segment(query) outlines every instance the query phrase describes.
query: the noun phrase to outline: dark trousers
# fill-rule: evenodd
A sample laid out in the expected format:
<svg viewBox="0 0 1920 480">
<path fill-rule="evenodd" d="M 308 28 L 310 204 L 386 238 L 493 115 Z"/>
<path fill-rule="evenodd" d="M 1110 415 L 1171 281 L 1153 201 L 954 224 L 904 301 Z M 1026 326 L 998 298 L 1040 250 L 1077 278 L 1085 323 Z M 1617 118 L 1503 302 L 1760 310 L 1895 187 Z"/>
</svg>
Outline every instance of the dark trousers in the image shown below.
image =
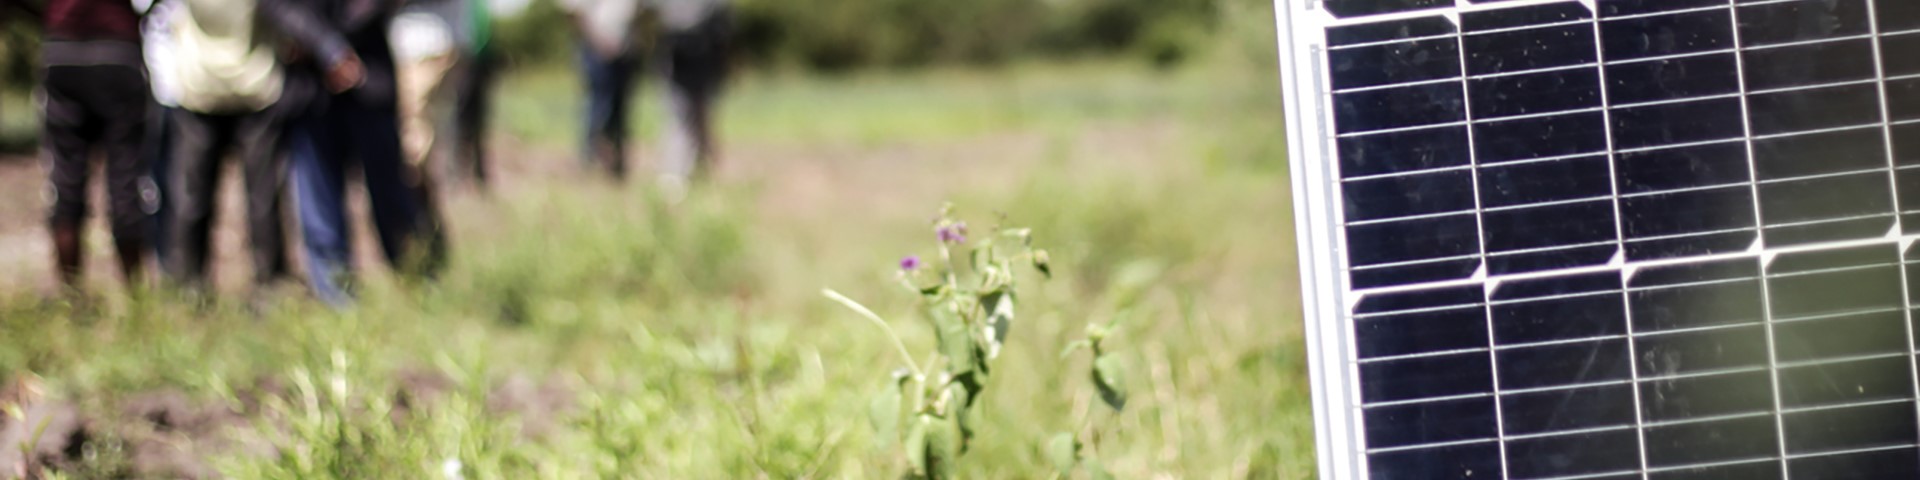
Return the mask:
<svg viewBox="0 0 1920 480">
<path fill-rule="evenodd" d="M 149 237 L 152 241 L 152 251 L 161 266 L 168 265 L 171 252 L 170 242 L 173 220 L 173 192 L 170 184 L 173 168 L 173 132 L 171 116 L 176 108 L 157 104 L 151 106 L 151 114 L 147 129 L 144 151 L 149 165 L 149 174 L 157 191 L 150 223 L 151 227 Z"/>
<path fill-rule="evenodd" d="M 424 227 L 417 189 L 409 184 L 401 149 L 395 104 L 362 101 L 351 93 L 333 96 L 323 109 L 294 120 L 287 134 L 292 167 L 293 188 L 301 224 L 309 283 L 321 301 L 337 307 L 351 303 L 351 235 L 345 208 L 345 185 L 349 163 L 357 163 L 364 180 L 376 232 L 387 261 L 399 267 L 409 254 L 411 244 Z"/>
<path fill-rule="evenodd" d="M 455 123 L 456 139 L 456 161 L 460 169 L 467 170 L 478 183 L 485 184 L 489 174 L 485 137 L 491 111 L 492 86 L 499 62 L 497 53 L 489 48 L 471 55 L 462 65 L 463 74 L 460 79 L 456 93 Z"/>
<path fill-rule="evenodd" d="M 639 61 L 636 55 L 627 54 L 611 59 L 601 57 L 588 48 L 582 48 L 580 57 L 587 84 L 588 97 L 584 159 L 590 164 L 601 164 L 617 177 L 624 176 L 626 168 L 626 146 L 628 134 L 627 120 L 631 95 L 635 82 Z"/>
<path fill-rule="evenodd" d="M 141 185 L 150 178 L 147 160 L 142 153 L 146 132 L 150 99 L 148 85 L 140 68 L 126 65 L 98 65 L 72 66 L 55 64 L 45 68 L 43 82 L 45 98 L 43 147 L 50 162 L 49 177 L 54 198 L 49 219 L 55 229 L 78 229 L 88 213 L 87 188 L 91 153 L 100 152 L 104 158 L 110 220 L 115 241 L 124 256 L 131 249 L 145 250 L 149 227 L 147 202 L 143 199 Z"/>
<path fill-rule="evenodd" d="M 174 138 L 174 172 L 169 179 L 173 213 L 167 271 L 175 279 L 189 285 L 199 286 L 206 282 L 212 231 L 217 207 L 222 160 L 230 150 L 236 154 L 242 166 L 246 193 L 247 223 L 255 284 L 265 284 L 286 277 L 289 273 L 282 222 L 282 199 L 288 170 L 281 154 L 282 122 L 273 108 L 261 112 L 232 115 L 205 114 L 182 109 L 173 109 Z"/>
</svg>

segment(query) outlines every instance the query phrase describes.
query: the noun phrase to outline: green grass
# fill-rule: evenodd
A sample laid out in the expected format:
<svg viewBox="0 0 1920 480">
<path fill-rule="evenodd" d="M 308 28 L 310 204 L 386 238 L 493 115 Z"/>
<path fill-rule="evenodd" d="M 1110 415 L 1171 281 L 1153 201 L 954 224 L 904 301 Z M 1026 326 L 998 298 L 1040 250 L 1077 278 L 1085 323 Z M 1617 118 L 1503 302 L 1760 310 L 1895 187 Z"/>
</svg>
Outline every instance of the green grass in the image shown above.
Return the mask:
<svg viewBox="0 0 1920 480">
<path fill-rule="evenodd" d="M 223 434 L 265 448 L 212 450 L 210 464 L 238 478 L 431 478 L 456 459 L 468 478 L 895 478 L 905 461 L 879 445 L 867 425 L 867 398 L 884 384 L 896 358 L 883 332 L 817 295 L 823 286 L 838 289 L 886 314 L 911 348 L 924 352 L 934 340 L 890 277 L 894 260 L 932 246 L 926 223 L 944 198 L 957 201 L 965 218 L 1032 227 L 1054 257 L 1055 279 L 1025 279 L 1021 315 L 988 393 L 979 438 L 962 460 L 964 478 L 1047 478 L 1052 472 L 1042 450 L 1053 431 L 1069 430 L 1099 405 L 1086 381 L 1085 355 L 1062 361 L 1057 352 L 1089 322 L 1120 319 L 1120 332 L 1107 343 L 1131 365 L 1133 400 L 1112 417 L 1095 455 L 1121 478 L 1304 478 L 1313 475 L 1312 439 L 1277 91 L 1265 67 L 1217 67 L 1158 74 L 1128 66 L 1083 65 L 840 77 L 753 77 L 736 84 L 726 104 L 724 131 L 748 173 L 668 207 L 642 189 L 618 189 L 570 176 L 533 180 L 490 201 L 458 201 L 455 267 L 435 284 L 376 282 L 359 309 L 339 314 L 296 300 L 254 320 L 234 302 L 201 309 L 164 298 L 115 303 L 97 312 L 80 312 L 21 293 L 0 301 L 0 381 L 41 378 L 50 398 L 70 402 L 125 431 L 143 429 L 121 406 L 148 391 L 174 391 L 250 419 Z M 501 130 L 534 146 L 527 155 L 565 157 L 578 107 L 569 72 L 545 71 L 514 75 L 502 87 Z M 412 379 L 443 378 L 446 387 L 426 401 Z M 545 386 L 551 403 L 499 400 Z M 801 188 L 807 178 L 825 178 L 826 188 Z M 657 103 L 636 114 L 656 119 Z M 110 455 L 87 464 L 115 466 Z"/>
</svg>

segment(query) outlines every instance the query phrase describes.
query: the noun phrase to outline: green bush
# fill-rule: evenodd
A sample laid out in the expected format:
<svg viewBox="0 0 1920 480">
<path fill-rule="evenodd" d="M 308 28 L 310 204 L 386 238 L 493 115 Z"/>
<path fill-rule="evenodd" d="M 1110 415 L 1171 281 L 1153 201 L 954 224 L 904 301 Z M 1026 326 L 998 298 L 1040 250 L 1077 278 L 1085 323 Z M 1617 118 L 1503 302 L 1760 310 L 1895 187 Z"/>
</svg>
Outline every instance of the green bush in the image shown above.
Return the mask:
<svg viewBox="0 0 1920 480">
<path fill-rule="evenodd" d="M 1208 39 L 1219 33 L 1227 3 L 1254 5 L 1258 0 L 1065 0 L 1044 2 L 1029 0 L 838 0 L 830 2 L 801 2 L 789 0 L 737 0 L 735 7 L 735 49 L 738 61 L 753 66 L 835 71 L 880 67 L 909 67 L 936 64 L 994 64 L 1021 58 L 1096 55 L 1134 55 L 1161 66 L 1177 64 L 1210 45 Z M 511 57 L 526 60 L 563 60 L 571 49 L 566 16 L 550 1 L 537 1 L 525 14 L 502 23 L 499 39 Z"/>
</svg>

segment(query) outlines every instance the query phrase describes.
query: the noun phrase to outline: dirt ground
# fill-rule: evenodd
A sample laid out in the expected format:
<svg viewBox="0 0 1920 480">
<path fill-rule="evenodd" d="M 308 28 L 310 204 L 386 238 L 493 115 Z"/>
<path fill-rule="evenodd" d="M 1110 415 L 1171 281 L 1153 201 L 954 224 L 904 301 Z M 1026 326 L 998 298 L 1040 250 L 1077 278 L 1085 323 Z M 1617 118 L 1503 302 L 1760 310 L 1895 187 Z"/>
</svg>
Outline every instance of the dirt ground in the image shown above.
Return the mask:
<svg viewBox="0 0 1920 480">
<path fill-rule="evenodd" d="M 1179 137 L 1171 123 L 1144 122 L 1092 128 L 1064 138 L 1038 133 L 1010 132 L 978 138 L 890 145 L 828 144 L 790 145 L 760 144 L 728 145 L 718 175 L 719 181 L 757 185 L 761 215 L 772 220 L 822 216 L 822 212 L 858 212 L 869 217 L 904 218 L 923 216 L 953 191 L 1010 188 L 1023 170 L 1048 161 L 1080 162 L 1070 168 L 1123 170 L 1157 160 Z M 53 293 L 51 251 L 44 224 L 44 171 L 35 157 L 0 156 L 0 292 Z M 568 156 L 505 138 L 494 141 L 496 182 L 487 196 L 472 187 L 450 186 L 441 193 L 443 207 L 455 233 L 483 232 L 497 202 L 528 190 L 553 188 L 588 179 Z M 215 281 L 221 291 L 244 291 L 251 269 L 245 256 L 244 205 L 239 171 L 230 163 L 223 177 L 221 206 L 217 214 L 212 258 Z M 87 280 L 98 291 L 113 291 L 119 287 L 118 274 L 112 266 L 109 238 L 100 212 L 104 197 L 96 180 L 88 232 Z M 365 227 L 355 229 L 357 260 L 362 269 L 377 274 L 381 262 L 372 233 Z M 349 200 L 356 226 L 370 225 L 365 218 L 365 196 L 358 186 L 350 186 Z M 642 174 L 629 179 L 635 185 L 646 181 Z M 289 234 L 297 238 L 297 225 L 289 223 Z M 1074 155 L 1055 155 L 1060 148 L 1074 151 Z M 643 167 L 651 152 L 639 153 Z M 297 267 L 301 262 L 298 254 L 291 254 Z"/>
</svg>

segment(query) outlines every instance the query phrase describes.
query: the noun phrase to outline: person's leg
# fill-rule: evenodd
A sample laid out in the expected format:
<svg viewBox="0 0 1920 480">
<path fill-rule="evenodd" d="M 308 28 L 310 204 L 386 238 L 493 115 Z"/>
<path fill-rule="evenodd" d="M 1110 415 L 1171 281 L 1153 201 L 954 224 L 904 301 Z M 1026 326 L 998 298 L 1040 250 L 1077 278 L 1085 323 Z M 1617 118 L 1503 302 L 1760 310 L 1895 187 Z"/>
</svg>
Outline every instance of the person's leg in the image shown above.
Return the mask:
<svg viewBox="0 0 1920 480">
<path fill-rule="evenodd" d="M 456 158 L 479 185 L 484 187 L 488 180 L 488 162 L 485 142 L 486 130 L 490 116 L 492 83 L 497 61 L 492 49 L 485 49 L 470 58 L 464 65 L 465 70 L 458 93 L 456 124 L 459 140 Z"/>
<path fill-rule="evenodd" d="M 149 251 L 148 234 L 151 209 L 142 194 L 142 186 L 151 182 L 150 170 L 142 151 L 151 101 L 149 86 L 142 71 L 137 67 L 102 67 L 97 78 L 100 82 L 98 107 L 103 123 L 98 142 L 105 156 L 106 185 L 114 244 L 123 278 L 130 288 L 139 287 L 145 280 L 142 276 Z"/>
<path fill-rule="evenodd" d="M 288 173 L 282 143 L 284 124 L 277 109 L 268 109 L 242 117 L 236 132 L 246 189 L 249 240 L 255 285 L 266 285 L 291 275 L 286 252 L 286 243 L 283 225 L 283 198 Z"/>
<path fill-rule="evenodd" d="M 76 67 L 49 67 L 44 70 L 43 81 L 44 98 L 42 147 L 48 170 L 48 191 L 51 198 L 48 222 L 54 248 L 55 269 L 59 281 L 66 288 L 77 290 L 82 269 L 82 229 L 87 212 L 87 185 L 90 174 L 88 155 L 90 151 L 87 130 L 89 116 L 84 103 L 73 94 L 74 84 L 85 72 L 75 72 Z"/>
<path fill-rule="evenodd" d="M 348 125 L 341 125 L 343 132 L 351 137 L 353 152 L 361 165 L 377 235 L 387 260 L 396 267 L 406 267 L 411 255 L 422 254 L 412 251 L 418 235 L 424 228 L 420 212 L 417 175 L 409 173 L 403 157 L 394 105 L 364 105 L 357 102 L 342 102 L 334 106 Z"/>
<path fill-rule="evenodd" d="M 191 288 L 206 287 L 211 234 L 217 209 L 220 165 L 235 123 L 232 119 L 192 112 L 184 109 L 175 109 L 173 121 L 177 135 L 173 151 L 174 172 L 165 180 L 173 194 L 172 217 L 169 222 L 172 238 L 165 242 L 172 247 L 165 268 L 169 277 Z"/>
<path fill-rule="evenodd" d="M 580 50 L 579 56 L 586 88 L 585 120 L 582 149 L 582 164 L 588 167 L 603 165 L 606 151 L 606 133 L 613 106 L 613 84 L 608 63 L 593 53 L 591 49 L 584 46 Z"/>
<path fill-rule="evenodd" d="M 299 118 L 287 131 L 288 153 L 291 163 L 291 180 L 301 228 L 309 284 L 317 298 L 328 305 L 338 308 L 351 305 L 351 238 L 345 210 L 343 166 L 338 148 L 343 139 L 333 135 L 327 117 L 330 113 Z"/>
<path fill-rule="evenodd" d="M 152 120 L 148 123 L 145 151 L 147 155 L 154 192 L 153 201 L 155 208 L 152 216 L 150 237 L 156 262 L 163 270 L 170 270 L 172 225 L 174 221 L 172 178 L 175 174 L 173 159 L 174 143 L 172 137 L 174 133 L 172 117 L 180 109 L 156 104 L 150 107 Z"/>
<path fill-rule="evenodd" d="M 624 179 L 628 165 L 629 109 L 633 91 L 637 83 L 639 60 L 636 54 L 627 54 L 608 63 L 610 88 L 608 101 L 609 105 L 603 134 L 606 139 L 609 156 L 607 166 L 615 179 Z"/>
</svg>

